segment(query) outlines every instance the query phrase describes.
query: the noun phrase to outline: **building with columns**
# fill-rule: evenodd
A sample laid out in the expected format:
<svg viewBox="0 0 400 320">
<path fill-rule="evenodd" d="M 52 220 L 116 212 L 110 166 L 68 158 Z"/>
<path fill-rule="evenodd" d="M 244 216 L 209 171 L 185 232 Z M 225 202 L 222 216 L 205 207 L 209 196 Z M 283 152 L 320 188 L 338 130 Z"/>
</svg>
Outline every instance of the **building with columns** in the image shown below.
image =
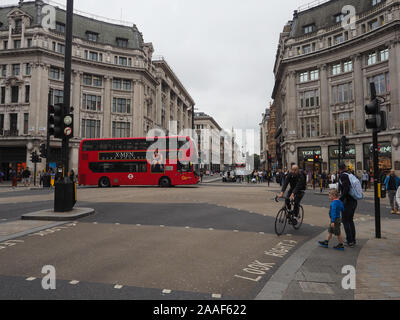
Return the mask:
<svg viewBox="0 0 400 320">
<path fill-rule="evenodd" d="M 145 43 L 142 35 L 135 25 L 128 25 L 107 22 L 80 14 L 74 14 L 72 61 L 71 103 L 74 110 L 74 136 L 70 143 L 70 167 L 77 172 L 79 144 L 82 138 L 91 138 L 134 137 L 145 136 L 150 129 L 159 128 L 170 134 L 175 134 L 184 129 L 192 129 L 192 113 L 196 104 L 164 58 L 153 58 L 154 49 L 152 43 Z M 30 153 L 38 150 L 41 143 L 45 142 L 47 129 L 47 109 L 48 103 L 54 104 L 63 102 L 63 91 L 66 11 L 62 8 L 55 7 L 56 19 L 55 29 L 45 29 L 42 23 L 44 1 L 21 2 L 17 5 L 0 7 L 0 169 L 7 173 L 9 167 L 33 166 L 30 162 Z M 52 139 L 49 159 L 53 164 L 61 160 L 61 140 Z M 43 162 L 38 169 L 45 167 Z"/>
<path fill-rule="evenodd" d="M 362 171 L 372 169 L 372 156 L 370 150 L 372 139 L 372 131 L 366 129 L 365 122 L 367 118 L 364 107 L 370 100 L 369 84 L 375 82 L 378 95 L 385 99 L 382 109 L 387 112 L 388 130 L 379 134 L 381 149 L 379 160 L 381 169 L 386 170 L 393 168 L 400 172 L 400 49 L 400 0 L 332 0 L 321 2 L 317 5 L 295 11 L 293 19 L 286 24 L 280 36 L 274 71 L 276 81 L 272 96 L 276 110 L 276 136 L 278 155 L 282 167 L 287 167 L 295 163 L 307 171 L 309 178 L 313 171 L 338 171 L 338 141 L 342 135 L 350 139 L 350 146 L 345 156 L 345 162 L 360 175 Z M 314 155 L 320 155 L 323 162 L 319 164 L 310 161 Z M 345 11 L 350 10 L 347 16 L 342 13 L 342 9 L 349 4 Z M 356 15 L 350 20 L 353 9 Z"/>
<path fill-rule="evenodd" d="M 275 116 L 276 108 L 274 104 L 270 103 L 270 106 L 265 111 L 262 115 L 262 121 L 260 124 L 260 161 L 262 169 L 269 170 L 276 169 L 278 165 L 276 161 L 276 138 L 275 140 L 276 129 Z"/>
</svg>

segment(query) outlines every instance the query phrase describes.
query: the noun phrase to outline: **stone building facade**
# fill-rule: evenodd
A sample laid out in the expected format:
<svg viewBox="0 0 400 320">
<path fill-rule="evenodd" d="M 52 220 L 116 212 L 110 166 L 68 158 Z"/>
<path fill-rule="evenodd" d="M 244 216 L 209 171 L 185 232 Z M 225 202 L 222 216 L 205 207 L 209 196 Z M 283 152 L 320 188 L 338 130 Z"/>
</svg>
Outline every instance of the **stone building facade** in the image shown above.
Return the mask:
<svg viewBox="0 0 400 320">
<path fill-rule="evenodd" d="M 151 43 L 145 43 L 142 35 L 135 25 L 128 26 L 101 21 L 78 14 L 74 15 L 72 62 L 71 104 L 74 109 L 74 136 L 70 144 L 70 167 L 77 172 L 79 145 L 82 138 L 142 137 L 151 129 L 159 128 L 171 135 L 192 127 L 192 114 L 195 103 L 164 58 L 153 58 L 154 49 Z M 7 172 L 9 167 L 33 166 L 30 162 L 30 153 L 39 149 L 39 145 L 46 141 L 48 103 L 54 104 L 63 102 L 63 82 L 65 27 L 66 11 L 56 7 L 56 29 L 44 29 L 42 23 L 42 9 L 45 4 L 39 0 L 21 3 L 17 6 L 0 7 L 0 170 Z M 60 160 L 61 140 L 51 139 L 50 162 L 55 163 Z M 38 169 L 45 167 L 43 162 Z"/>
<path fill-rule="evenodd" d="M 377 88 L 377 94 L 386 99 L 382 109 L 387 112 L 388 130 L 378 135 L 381 146 L 380 161 L 380 169 L 387 170 L 393 168 L 400 171 L 400 36 L 400 0 L 332 0 L 300 12 L 295 11 L 293 19 L 286 24 L 280 37 L 274 70 L 276 82 L 272 97 L 276 106 L 277 147 L 281 152 L 280 160 L 284 168 L 294 163 L 307 170 L 309 176 L 315 171 L 336 171 L 338 164 L 338 140 L 342 136 L 347 136 L 350 140 L 350 147 L 345 156 L 345 162 L 360 175 L 363 170 L 371 170 L 371 159 L 370 146 L 372 142 L 372 132 L 365 127 L 366 114 L 363 107 L 370 101 L 369 84 L 373 81 Z M 322 158 L 322 164 L 314 164 L 310 159 L 317 154 Z M 353 20 L 348 19 L 353 8 L 355 12 Z M 342 8 L 351 5 L 343 10 L 349 14 L 342 14 Z"/>
</svg>

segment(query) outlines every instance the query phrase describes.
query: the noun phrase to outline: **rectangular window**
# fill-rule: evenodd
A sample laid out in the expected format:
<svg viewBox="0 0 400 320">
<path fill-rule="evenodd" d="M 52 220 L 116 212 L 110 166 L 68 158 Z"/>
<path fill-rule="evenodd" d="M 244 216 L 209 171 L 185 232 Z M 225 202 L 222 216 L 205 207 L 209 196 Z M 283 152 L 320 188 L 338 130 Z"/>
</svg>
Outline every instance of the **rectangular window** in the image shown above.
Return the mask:
<svg viewBox="0 0 400 320">
<path fill-rule="evenodd" d="M 377 55 L 375 51 L 374 53 L 370 53 L 368 56 L 367 64 L 370 65 L 375 64 L 377 61 Z"/>
<path fill-rule="evenodd" d="M 343 15 L 345 14 L 340 13 L 342 14 L 339 14 L 335 15 L 335 22 L 338 23 L 342 22 L 343 21 L 345 16 Z"/>
<path fill-rule="evenodd" d="M 113 89 L 121 90 L 122 88 L 122 79 L 120 79 L 114 78 L 113 81 Z"/>
<path fill-rule="evenodd" d="M 1 87 L 0 93 L 0 97 L 2 99 L 0 100 L 1 104 L 5 104 L 6 91 L 6 87 Z"/>
<path fill-rule="evenodd" d="M 91 86 L 92 84 L 92 76 L 88 74 L 84 74 L 83 77 L 83 84 L 86 85 L 87 85 Z"/>
<path fill-rule="evenodd" d="M 26 63 L 25 66 L 25 74 L 29 76 L 30 74 L 31 76 L 31 67 L 30 63 Z"/>
<path fill-rule="evenodd" d="M 58 43 L 57 46 L 57 52 L 63 54 L 64 56 L 65 52 L 65 45 Z"/>
<path fill-rule="evenodd" d="M 90 41 L 97 42 L 98 40 L 98 34 L 96 33 L 91 32 L 87 32 L 87 40 Z"/>
<path fill-rule="evenodd" d="M 344 72 L 351 72 L 353 70 L 352 61 L 346 61 L 348 62 L 344 62 Z"/>
<path fill-rule="evenodd" d="M 333 104 L 342 103 L 347 103 L 353 101 L 353 92 L 352 83 L 350 82 L 351 83 L 347 83 L 332 87 L 332 92 Z"/>
<path fill-rule="evenodd" d="M 93 86 L 100 87 L 102 87 L 102 77 L 100 76 L 93 76 Z"/>
<path fill-rule="evenodd" d="M 307 25 L 309 26 L 305 26 L 304 29 L 304 34 L 312 33 L 314 30 L 314 25 Z"/>
<path fill-rule="evenodd" d="M 7 50 L 8 48 L 8 41 L 6 40 L 4 40 L 3 44 L 4 42 L 4 50 Z"/>
<path fill-rule="evenodd" d="M 125 57 L 119 57 L 119 64 L 123 66 L 127 66 L 127 58 Z"/>
<path fill-rule="evenodd" d="M 19 97 L 19 86 L 12 86 L 11 89 L 11 103 L 18 103 Z"/>
<path fill-rule="evenodd" d="M 380 61 L 384 61 L 389 60 L 389 49 L 385 49 L 385 50 L 380 51 Z"/>
<path fill-rule="evenodd" d="M 370 88 L 369 84 L 373 82 L 375 83 L 376 92 L 378 95 L 385 94 L 390 91 L 390 81 L 389 72 L 388 72 L 384 74 L 380 74 L 373 77 L 368 78 L 368 94 L 370 97 Z"/>
<path fill-rule="evenodd" d="M 117 40 L 117 45 L 118 47 L 127 48 L 128 46 L 128 39 L 119 38 L 115 39 Z"/>
<path fill-rule="evenodd" d="M 90 51 L 89 54 L 89 60 L 96 61 L 98 61 L 98 54 L 99 53 Z"/>
<path fill-rule="evenodd" d="M 32 47 L 32 39 L 28 39 L 27 42 L 27 47 L 30 48 Z"/>
<path fill-rule="evenodd" d="M 2 77 L 6 77 L 7 75 L 7 65 L 2 65 L 1 68 L 1 75 Z"/>
<path fill-rule="evenodd" d="M 383 1 L 381 0 L 372 0 L 372 5 L 375 6 Z"/>
<path fill-rule="evenodd" d="M 337 65 L 333 65 L 332 68 L 332 75 L 337 75 L 341 73 L 341 64 L 335 64 Z"/>
<path fill-rule="evenodd" d="M 341 136 L 350 134 L 354 133 L 355 123 L 353 116 L 351 112 L 345 112 L 343 113 L 336 114 L 334 115 L 335 135 L 337 136 Z"/>
<path fill-rule="evenodd" d="M 310 73 L 310 79 L 311 81 L 318 80 L 319 78 L 319 70 L 312 70 Z"/>
<path fill-rule="evenodd" d="M 20 64 L 13 64 L 12 67 L 12 75 L 15 76 L 19 76 L 20 74 Z"/>
<path fill-rule="evenodd" d="M 102 107 L 101 102 L 101 96 L 92 95 L 88 94 L 83 94 L 82 103 L 83 101 L 83 108 L 87 110 L 96 111 L 101 111 Z"/>
<path fill-rule="evenodd" d="M 301 134 L 303 138 L 310 138 L 317 137 L 321 134 L 320 133 L 319 117 L 310 117 L 306 118 L 302 118 L 300 121 L 301 130 Z"/>
<path fill-rule="evenodd" d="M 65 33 L 65 24 L 58 22 L 56 22 L 56 31 L 60 32 L 61 33 Z"/>
<path fill-rule="evenodd" d="M 25 103 L 29 103 L 30 101 L 30 85 L 26 85 L 25 88 Z"/>
<path fill-rule="evenodd" d="M 49 76 L 51 79 L 58 80 L 60 79 L 60 69 L 55 67 L 50 67 Z"/>
<path fill-rule="evenodd" d="M 29 113 L 24 113 L 24 123 L 23 134 L 27 135 L 28 134 L 29 118 Z"/>
<path fill-rule="evenodd" d="M 4 114 L 0 114 L 0 135 L 4 135 Z"/>
<path fill-rule="evenodd" d="M 114 96 L 113 101 L 113 112 L 116 113 L 128 113 L 128 115 L 131 111 L 131 101 L 130 99 L 120 98 L 115 98 Z"/>
<path fill-rule="evenodd" d="M 379 24 L 378 19 L 376 19 L 368 23 L 368 30 L 370 31 L 374 30 L 379 27 Z"/>
<path fill-rule="evenodd" d="M 311 45 L 305 45 L 307 46 L 303 46 L 302 50 L 303 54 L 306 54 L 311 53 Z"/>
<path fill-rule="evenodd" d="M 100 138 L 100 120 L 94 120 L 86 119 L 82 119 L 82 137 L 85 138 L 93 139 L 94 138 Z"/>
<path fill-rule="evenodd" d="M 131 91 L 130 90 L 132 89 L 132 82 L 129 80 L 123 80 L 123 90 Z"/>
<path fill-rule="evenodd" d="M 21 48 L 21 40 L 14 40 L 14 48 L 16 49 Z"/>
<path fill-rule="evenodd" d="M 344 40 L 343 34 L 341 34 L 334 37 L 334 42 L 335 44 L 339 44 L 345 41 Z"/>
<path fill-rule="evenodd" d="M 113 138 L 126 138 L 130 136 L 130 123 L 126 122 L 117 122 L 113 121 L 112 126 L 112 132 Z"/>
<path fill-rule="evenodd" d="M 301 84 L 303 82 L 307 82 L 308 80 L 308 72 L 302 72 L 304 73 L 300 73 L 300 80 Z"/>
</svg>

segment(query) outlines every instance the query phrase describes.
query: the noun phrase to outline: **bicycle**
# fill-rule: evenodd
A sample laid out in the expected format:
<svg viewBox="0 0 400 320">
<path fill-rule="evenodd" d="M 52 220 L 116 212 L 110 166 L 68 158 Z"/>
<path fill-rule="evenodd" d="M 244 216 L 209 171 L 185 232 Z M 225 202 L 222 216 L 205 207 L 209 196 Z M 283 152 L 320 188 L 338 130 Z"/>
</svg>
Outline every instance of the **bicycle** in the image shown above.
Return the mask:
<svg viewBox="0 0 400 320">
<path fill-rule="evenodd" d="M 278 236 L 283 234 L 285 230 L 287 222 L 292 225 L 295 230 L 299 230 L 303 222 L 304 216 L 304 211 L 303 207 L 299 204 L 299 210 L 297 218 L 293 216 L 293 209 L 290 211 L 286 203 L 286 200 L 289 200 L 291 208 L 294 208 L 294 200 L 291 200 L 290 198 L 284 197 L 285 202 L 283 207 L 279 211 L 276 217 L 275 222 L 275 231 Z M 279 203 L 279 198 L 277 195 L 274 200 Z"/>
</svg>

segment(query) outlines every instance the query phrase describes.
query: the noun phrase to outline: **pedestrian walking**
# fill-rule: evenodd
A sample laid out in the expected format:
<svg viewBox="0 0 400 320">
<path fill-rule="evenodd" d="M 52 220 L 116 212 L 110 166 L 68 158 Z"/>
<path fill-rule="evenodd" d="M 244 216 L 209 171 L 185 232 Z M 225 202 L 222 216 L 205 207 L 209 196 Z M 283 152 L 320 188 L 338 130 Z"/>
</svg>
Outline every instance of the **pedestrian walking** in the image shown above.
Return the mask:
<svg viewBox="0 0 400 320">
<path fill-rule="evenodd" d="M 399 207 L 397 201 L 395 201 L 395 199 L 397 191 L 400 186 L 400 178 L 396 175 L 394 170 L 391 170 L 389 175 L 386 178 L 384 182 L 386 189 L 388 193 L 391 209 L 391 214 L 400 214 Z"/>
<path fill-rule="evenodd" d="M 10 177 L 12 182 L 12 187 L 13 189 L 17 188 L 17 179 L 18 179 L 16 170 L 14 169 L 10 169 L 9 174 Z"/>
<path fill-rule="evenodd" d="M 24 185 L 24 187 L 30 186 L 30 181 L 31 173 L 28 167 L 24 169 L 22 173 L 22 182 Z"/>
<path fill-rule="evenodd" d="M 367 192 L 369 180 L 369 176 L 367 172 L 368 171 L 364 171 L 363 175 L 362 173 L 362 179 L 361 177 L 362 182 L 362 186 L 365 192 L 366 190 Z"/>
<path fill-rule="evenodd" d="M 343 251 L 344 247 L 343 240 L 341 234 L 341 215 L 344 211 L 344 207 L 343 203 L 339 199 L 339 194 L 337 190 L 331 190 L 329 194 L 329 198 L 331 202 L 330 207 L 329 213 L 330 219 L 330 225 L 328 231 L 328 235 L 325 241 L 319 241 L 319 245 L 323 247 L 328 248 L 330 239 L 332 239 L 333 235 L 337 236 L 338 240 L 338 245 L 332 248 Z"/>
<path fill-rule="evenodd" d="M 1 184 L 4 180 L 4 177 L 5 175 L 3 171 L 0 171 L 0 182 Z"/>
<path fill-rule="evenodd" d="M 342 216 L 342 220 L 346 235 L 347 245 L 352 248 L 356 245 L 356 231 L 354 221 L 354 215 L 358 204 L 357 200 L 353 198 L 350 194 L 351 188 L 352 188 L 349 174 L 347 166 L 343 162 L 339 166 L 339 175 L 340 173 L 339 182 L 339 189 L 341 193 L 340 199 L 343 203 L 344 207 L 344 211 Z"/>
</svg>

